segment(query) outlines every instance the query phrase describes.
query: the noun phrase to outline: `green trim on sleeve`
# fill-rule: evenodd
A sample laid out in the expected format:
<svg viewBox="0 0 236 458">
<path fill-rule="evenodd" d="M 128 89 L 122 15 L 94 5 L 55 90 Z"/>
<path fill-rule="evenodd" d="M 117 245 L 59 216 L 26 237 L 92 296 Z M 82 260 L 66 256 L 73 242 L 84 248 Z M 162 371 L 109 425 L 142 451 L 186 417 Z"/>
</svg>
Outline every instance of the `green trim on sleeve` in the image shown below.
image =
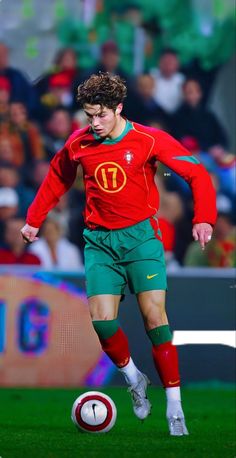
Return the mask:
<svg viewBox="0 0 236 458">
<path fill-rule="evenodd" d="M 192 155 L 193 156 L 176 156 L 172 158 L 177 160 L 189 162 L 195 164 L 200 164 L 200 162 L 196 157 Z"/>
</svg>

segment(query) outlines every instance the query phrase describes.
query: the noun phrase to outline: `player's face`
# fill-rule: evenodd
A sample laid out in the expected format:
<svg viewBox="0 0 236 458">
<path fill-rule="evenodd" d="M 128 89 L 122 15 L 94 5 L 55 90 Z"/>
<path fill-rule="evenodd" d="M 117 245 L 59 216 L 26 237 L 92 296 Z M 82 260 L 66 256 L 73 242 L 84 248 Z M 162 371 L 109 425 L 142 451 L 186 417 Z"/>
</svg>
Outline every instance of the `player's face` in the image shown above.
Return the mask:
<svg viewBox="0 0 236 458">
<path fill-rule="evenodd" d="M 85 104 L 84 109 L 85 113 L 92 128 L 95 133 L 99 136 L 103 138 L 108 137 L 112 138 L 115 134 L 119 124 L 120 120 L 120 113 L 122 109 L 122 104 L 119 104 L 115 111 L 112 109 L 106 107 L 102 107 L 100 104 L 94 105 Z"/>
</svg>

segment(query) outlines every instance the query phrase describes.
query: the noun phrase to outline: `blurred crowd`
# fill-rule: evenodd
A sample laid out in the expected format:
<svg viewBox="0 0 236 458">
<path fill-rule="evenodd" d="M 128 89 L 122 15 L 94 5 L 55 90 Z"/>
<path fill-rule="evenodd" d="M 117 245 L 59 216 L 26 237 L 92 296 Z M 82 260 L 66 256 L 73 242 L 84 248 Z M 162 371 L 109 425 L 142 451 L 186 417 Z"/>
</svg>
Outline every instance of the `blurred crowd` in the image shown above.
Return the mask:
<svg viewBox="0 0 236 458">
<path fill-rule="evenodd" d="M 74 130 L 85 126 L 87 121 L 76 101 L 76 87 L 93 72 L 104 71 L 121 75 L 127 82 L 128 94 L 124 107 L 124 115 L 130 120 L 165 130 L 177 139 L 204 164 L 211 176 L 217 192 L 217 203 L 219 214 L 213 238 L 203 252 L 192 238 L 192 225 L 193 207 L 191 191 L 186 183 L 174 173 L 159 164 L 156 179 L 161 195 L 161 203 L 158 215 L 169 269 L 175 269 L 181 266 L 231 267 L 235 265 L 235 197 L 236 191 L 235 168 L 235 156 L 229 150 L 229 140 L 223 126 L 217 116 L 207 107 L 212 88 L 207 72 L 192 67 L 182 68 L 176 51 L 169 48 L 162 49 L 155 66 L 146 73 L 130 76 L 123 70 L 117 42 L 107 41 L 102 44 L 96 66 L 85 70 L 80 68 L 78 54 L 71 47 L 58 50 L 50 69 L 33 82 L 27 75 L 9 65 L 9 49 L 4 43 L 0 43 L 0 264 L 33 264 L 48 269 L 74 270 L 83 271 L 83 209 L 85 200 L 82 175 L 79 167 L 77 181 L 70 191 L 64 195 L 55 209 L 50 213 L 41 230 L 39 240 L 29 246 L 25 245 L 20 235 L 20 229 L 24 223 L 27 209 L 47 173 L 50 161 Z"/>
</svg>

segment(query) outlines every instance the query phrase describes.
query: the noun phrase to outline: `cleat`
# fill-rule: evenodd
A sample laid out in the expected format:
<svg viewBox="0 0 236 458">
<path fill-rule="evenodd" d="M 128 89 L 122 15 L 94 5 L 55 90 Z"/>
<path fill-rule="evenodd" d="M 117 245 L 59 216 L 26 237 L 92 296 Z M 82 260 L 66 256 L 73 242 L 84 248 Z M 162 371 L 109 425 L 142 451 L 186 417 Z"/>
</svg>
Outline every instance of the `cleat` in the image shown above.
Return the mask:
<svg viewBox="0 0 236 458">
<path fill-rule="evenodd" d="M 146 375 L 140 372 L 139 375 L 139 379 L 137 383 L 133 385 L 131 385 L 128 389 L 128 391 L 131 395 L 133 407 L 134 414 L 141 420 L 143 420 L 150 414 L 151 408 L 151 404 L 147 397 L 146 393 L 148 385 L 150 385 L 150 381 Z"/>
<path fill-rule="evenodd" d="M 183 414 L 179 412 L 178 414 L 167 418 L 168 422 L 169 430 L 171 436 L 178 436 L 189 435 L 188 431 L 186 427 L 185 420 Z"/>
</svg>

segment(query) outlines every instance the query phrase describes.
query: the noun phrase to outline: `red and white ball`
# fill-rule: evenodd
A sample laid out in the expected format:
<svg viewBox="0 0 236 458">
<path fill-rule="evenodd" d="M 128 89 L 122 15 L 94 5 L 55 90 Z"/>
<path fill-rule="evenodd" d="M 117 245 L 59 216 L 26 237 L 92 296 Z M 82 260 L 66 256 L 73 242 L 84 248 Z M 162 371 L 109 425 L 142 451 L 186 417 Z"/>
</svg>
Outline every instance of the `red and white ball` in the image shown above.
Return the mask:
<svg viewBox="0 0 236 458">
<path fill-rule="evenodd" d="M 72 408 L 71 417 L 74 424 L 80 429 L 87 432 L 94 433 L 102 433 L 110 431 L 116 422 L 117 412 L 116 406 L 111 398 L 103 393 L 95 391 L 89 391 L 79 396 L 75 401 Z"/>
</svg>

